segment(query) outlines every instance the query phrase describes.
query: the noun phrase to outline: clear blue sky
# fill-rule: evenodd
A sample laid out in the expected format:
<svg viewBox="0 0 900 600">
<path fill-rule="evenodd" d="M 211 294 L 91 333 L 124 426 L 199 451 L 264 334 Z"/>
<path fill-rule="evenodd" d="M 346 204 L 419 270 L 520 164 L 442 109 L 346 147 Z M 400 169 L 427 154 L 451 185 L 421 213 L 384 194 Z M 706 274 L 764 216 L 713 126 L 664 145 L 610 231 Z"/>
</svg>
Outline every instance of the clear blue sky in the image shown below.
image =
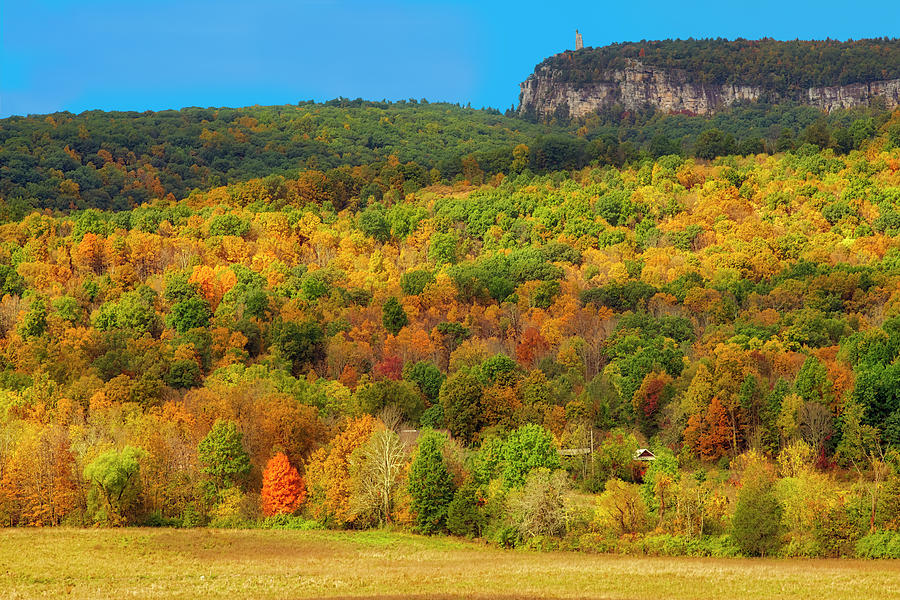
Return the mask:
<svg viewBox="0 0 900 600">
<path fill-rule="evenodd" d="M 424 98 L 505 109 L 517 102 L 518 85 L 544 57 L 574 46 L 574 29 L 581 29 L 586 46 L 644 39 L 700 37 L 807 39 L 900 36 L 900 0 L 854 1 L 760 0 L 748 3 L 723 0 L 617 2 L 477 1 L 395 2 L 323 0 L 80 0 L 0 0 L 0 115 L 95 109 L 147 110 L 193 106 L 234 106 L 293 103 L 307 99 L 324 100 L 336 97 L 379 99 Z"/>
</svg>

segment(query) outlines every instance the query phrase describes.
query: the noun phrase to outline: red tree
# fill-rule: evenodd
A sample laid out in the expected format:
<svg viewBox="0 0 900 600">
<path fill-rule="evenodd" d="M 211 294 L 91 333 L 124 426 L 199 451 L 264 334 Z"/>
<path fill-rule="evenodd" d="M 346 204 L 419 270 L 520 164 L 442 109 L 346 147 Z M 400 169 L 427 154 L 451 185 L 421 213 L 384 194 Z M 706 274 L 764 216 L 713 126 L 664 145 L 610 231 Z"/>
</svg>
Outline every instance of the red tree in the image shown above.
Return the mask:
<svg viewBox="0 0 900 600">
<path fill-rule="evenodd" d="M 376 379 L 388 379 L 396 381 L 400 380 L 402 376 L 402 369 L 403 365 L 399 357 L 393 355 L 385 356 L 383 360 L 375 366 Z"/>
<path fill-rule="evenodd" d="M 284 453 L 278 453 L 269 460 L 263 474 L 262 497 L 262 507 L 264 515 L 269 516 L 280 514 L 293 514 L 306 499 L 306 488 L 303 480 L 296 469 L 292 466 Z"/>
</svg>

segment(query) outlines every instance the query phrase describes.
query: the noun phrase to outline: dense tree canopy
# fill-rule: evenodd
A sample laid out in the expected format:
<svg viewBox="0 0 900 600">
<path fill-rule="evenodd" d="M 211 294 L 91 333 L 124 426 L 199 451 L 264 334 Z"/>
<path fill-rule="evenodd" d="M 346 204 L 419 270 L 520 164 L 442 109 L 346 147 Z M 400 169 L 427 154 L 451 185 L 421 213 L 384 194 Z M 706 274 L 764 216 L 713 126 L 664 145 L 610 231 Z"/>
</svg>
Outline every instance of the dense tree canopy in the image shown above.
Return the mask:
<svg viewBox="0 0 900 600">
<path fill-rule="evenodd" d="M 687 71 L 695 81 L 706 83 L 729 83 L 758 86 L 777 93 L 797 92 L 803 88 L 842 85 L 900 78 L 900 38 L 880 38 L 845 41 L 829 40 L 804 40 L 780 41 L 769 38 L 754 40 L 699 39 L 628 42 L 564 53 L 546 59 L 542 65 L 561 67 L 571 81 L 588 81 L 604 70 L 624 68 L 627 60 L 639 60 L 646 64 Z"/>
<path fill-rule="evenodd" d="M 892 136 L 900 117 L 896 112 L 856 149 L 843 153 L 806 144 L 788 152 L 697 160 L 675 155 L 641 159 L 626 167 L 595 166 L 543 174 L 528 171 L 427 186 L 372 203 L 360 203 L 357 189 L 343 205 L 305 193 L 308 174 L 279 181 L 290 193 L 270 195 L 271 180 L 250 179 L 176 200 L 163 196 L 125 211 L 33 211 L 0 227 L 0 523 L 8 525 L 95 524 L 244 525 L 362 527 L 389 521 L 398 527 L 482 536 L 499 543 L 670 552 L 828 555 L 888 552 L 872 545 L 897 528 L 900 433 L 897 357 L 900 353 L 900 149 Z M 637 448 L 650 448 L 661 456 L 658 468 L 632 459 Z M 770 530 L 753 531 L 758 513 L 778 523 Z M 761 472 L 768 483 L 751 495 L 750 474 Z"/>
<path fill-rule="evenodd" d="M 828 115 L 783 97 L 778 105 L 764 102 L 734 107 L 712 117 L 669 115 L 651 111 L 628 111 L 615 106 L 570 124 L 565 116 L 540 125 L 503 115 L 492 109 L 474 110 L 453 105 L 413 101 L 396 103 L 338 99 L 321 104 L 306 102 L 295 105 L 237 108 L 187 108 L 176 111 L 58 113 L 0 119 L 0 222 L 20 219 L 32 208 L 66 211 L 96 209 L 133 212 L 111 218 L 91 210 L 77 216 L 73 234 L 80 241 L 91 234 L 105 236 L 119 226 L 153 233 L 163 221 L 175 224 L 188 217 L 181 209 L 140 206 L 158 199 L 180 200 L 217 187 L 255 180 L 253 184 L 227 200 L 246 207 L 261 202 L 285 205 L 297 202 L 329 203 L 336 209 L 370 207 L 358 213 L 359 229 L 383 242 L 391 235 L 405 237 L 417 216 L 388 210 L 389 204 L 429 185 L 458 182 L 481 184 L 499 175 L 580 169 L 590 163 L 620 165 L 672 154 L 709 158 L 737 152 L 744 155 L 790 150 L 807 142 L 846 153 L 870 139 L 889 115 L 878 107 L 837 110 Z M 252 232 L 248 217 L 228 213 L 214 215 L 204 225 L 204 234 L 215 237 L 243 237 Z M 872 45 L 890 54 L 891 64 L 859 44 L 860 77 L 867 76 L 874 64 L 885 74 L 897 69 L 896 40 Z M 455 242 L 451 231 L 432 239 L 435 262 L 453 262 Z M 710 134 L 720 130 L 723 143 L 710 144 Z M 700 59 L 701 64 L 719 66 L 721 61 Z M 841 67 L 854 74 L 855 63 Z M 900 139 L 900 126 L 890 133 Z M 577 53 L 576 62 L 589 55 Z M 698 46 L 696 57 L 706 56 Z M 0 287 L 6 276 L 0 270 Z"/>
</svg>

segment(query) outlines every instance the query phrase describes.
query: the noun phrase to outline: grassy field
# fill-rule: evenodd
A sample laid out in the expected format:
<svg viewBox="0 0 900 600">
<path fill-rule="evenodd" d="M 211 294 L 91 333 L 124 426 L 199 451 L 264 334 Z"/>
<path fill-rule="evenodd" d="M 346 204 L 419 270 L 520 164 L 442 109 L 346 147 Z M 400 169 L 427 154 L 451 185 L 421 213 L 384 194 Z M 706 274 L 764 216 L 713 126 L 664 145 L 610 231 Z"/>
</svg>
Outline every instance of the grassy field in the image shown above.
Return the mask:
<svg viewBox="0 0 900 600">
<path fill-rule="evenodd" d="M 392 598 L 560 598 L 661 599 L 873 599 L 900 598 L 900 562 L 836 560 L 765 560 L 660 558 L 506 551 L 446 538 L 429 538 L 381 532 L 324 532 L 134 529 L 114 530 L 30 529 L 0 530 L 0 597 L 6 600 L 38 598 L 98 599 L 103 598 L 265 599 L 379 597 Z"/>
</svg>

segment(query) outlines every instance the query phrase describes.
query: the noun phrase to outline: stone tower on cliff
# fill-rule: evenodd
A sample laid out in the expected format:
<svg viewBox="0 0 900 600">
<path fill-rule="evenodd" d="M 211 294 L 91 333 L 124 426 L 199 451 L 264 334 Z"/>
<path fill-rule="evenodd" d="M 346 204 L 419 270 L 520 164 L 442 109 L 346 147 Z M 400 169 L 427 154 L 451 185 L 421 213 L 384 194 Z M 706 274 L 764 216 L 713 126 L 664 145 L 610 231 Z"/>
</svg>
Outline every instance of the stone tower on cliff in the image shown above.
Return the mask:
<svg viewBox="0 0 900 600">
<path fill-rule="evenodd" d="M 582 36 L 578 31 L 576 28 L 576 33 L 575 50 L 581 50 L 583 47 L 583 43 Z"/>
</svg>

